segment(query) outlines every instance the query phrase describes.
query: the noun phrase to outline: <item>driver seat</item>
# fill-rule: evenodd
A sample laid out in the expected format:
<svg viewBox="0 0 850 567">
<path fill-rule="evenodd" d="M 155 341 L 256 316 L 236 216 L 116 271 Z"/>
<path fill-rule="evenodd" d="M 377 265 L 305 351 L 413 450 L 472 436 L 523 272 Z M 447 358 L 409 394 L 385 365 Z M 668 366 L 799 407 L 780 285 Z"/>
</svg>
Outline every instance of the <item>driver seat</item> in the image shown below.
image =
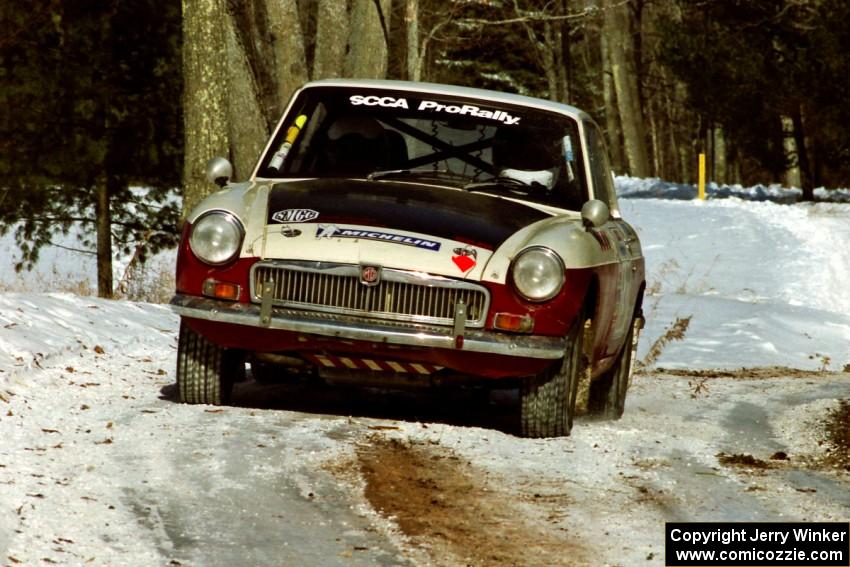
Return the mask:
<svg viewBox="0 0 850 567">
<path fill-rule="evenodd" d="M 403 137 L 398 132 L 385 130 L 377 119 L 361 114 L 351 114 L 341 116 L 335 120 L 327 130 L 325 150 L 318 160 L 317 169 L 326 174 L 345 177 L 364 177 L 374 171 L 399 168 L 407 162 L 407 149 Z"/>
</svg>

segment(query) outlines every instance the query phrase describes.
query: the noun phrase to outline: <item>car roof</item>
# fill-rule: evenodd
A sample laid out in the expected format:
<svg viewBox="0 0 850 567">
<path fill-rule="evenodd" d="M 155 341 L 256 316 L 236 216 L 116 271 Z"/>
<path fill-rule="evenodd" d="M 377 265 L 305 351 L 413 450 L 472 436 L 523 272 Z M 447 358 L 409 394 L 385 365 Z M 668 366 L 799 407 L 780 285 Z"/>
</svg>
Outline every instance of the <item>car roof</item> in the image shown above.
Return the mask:
<svg viewBox="0 0 850 567">
<path fill-rule="evenodd" d="M 548 100 L 516 94 L 461 86 L 422 82 L 390 80 L 331 79 L 325 79 L 305 83 L 301 89 L 327 86 L 353 88 L 361 87 L 453 96 L 475 99 L 483 99 L 489 102 L 498 102 L 541 109 L 566 115 L 578 120 L 591 119 L 587 113 L 573 106 Z"/>
</svg>

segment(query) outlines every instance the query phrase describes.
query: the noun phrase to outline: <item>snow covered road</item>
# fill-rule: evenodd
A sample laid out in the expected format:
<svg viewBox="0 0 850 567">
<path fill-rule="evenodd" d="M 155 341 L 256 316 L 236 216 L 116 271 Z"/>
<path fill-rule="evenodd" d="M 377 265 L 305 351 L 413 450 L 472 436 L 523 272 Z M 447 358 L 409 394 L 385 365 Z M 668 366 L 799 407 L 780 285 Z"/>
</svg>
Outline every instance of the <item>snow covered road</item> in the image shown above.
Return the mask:
<svg viewBox="0 0 850 567">
<path fill-rule="evenodd" d="M 625 417 L 614 423 L 580 420 L 571 439 L 523 440 L 510 434 L 516 401 L 509 391 L 486 400 L 454 396 L 341 391 L 312 385 L 238 385 L 234 407 L 183 406 L 174 401 L 173 379 L 174 337 L 163 328 L 163 337 L 122 348 L 89 344 L 14 372 L 1 391 L 0 452 L 0 541 L 8 565 L 298 565 L 511 564 L 521 558 L 526 565 L 641 564 L 662 554 L 664 520 L 845 520 L 850 512 L 850 482 L 841 462 L 831 460 L 827 422 L 847 393 L 848 375 L 811 372 L 777 377 L 647 374 L 637 378 Z M 367 460 L 371 451 L 382 451 L 380 459 Z M 414 530 L 405 521 L 410 515 L 418 521 Z M 503 518 L 492 526 L 484 518 Z M 463 527 L 449 539 L 445 532 Z"/>
<path fill-rule="evenodd" d="M 15 565 L 663 565 L 663 521 L 848 521 L 850 513 L 850 283 L 850 205 L 826 204 L 789 206 L 736 200 L 695 202 L 624 199 L 624 215 L 638 226 L 648 262 L 647 326 L 638 355 L 648 366 L 634 381 L 623 419 L 615 423 L 579 419 L 570 439 L 526 440 L 515 437 L 516 393 L 507 391 L 483 397 L 474 392 L 394 393 L 326 387 L 299 382 L 278 385 L 238 384 L 233 407 L 183 406 L 175 402 L 174 375 L 177 318 L 164 306 L 107 301 L 67 294 L 9 293 L 0 294 L 0 564 Z M 648 354 L 675 322 L 691 317 L 683 338 L 663 343 L 654 361 Z"/>
<path fill-rule="evenodd" d="M 15 372 L 2 391 L 0 470 L 0 544 L 5 562 L 33 565 L 52 563 L 67 565 L 211 565 L 403 565 L 393 548 L 375 532 L 366 516 L 352 508 L 353 500 L 322 466 L 346 450 L 347 422 L 292 412 L 181 406 L 172 397 L 174 354 L 173 317 L 169 334 L 125 348 L 82 343 L 77 351 L 39 361 L 37 368 Z"/>
</svg>

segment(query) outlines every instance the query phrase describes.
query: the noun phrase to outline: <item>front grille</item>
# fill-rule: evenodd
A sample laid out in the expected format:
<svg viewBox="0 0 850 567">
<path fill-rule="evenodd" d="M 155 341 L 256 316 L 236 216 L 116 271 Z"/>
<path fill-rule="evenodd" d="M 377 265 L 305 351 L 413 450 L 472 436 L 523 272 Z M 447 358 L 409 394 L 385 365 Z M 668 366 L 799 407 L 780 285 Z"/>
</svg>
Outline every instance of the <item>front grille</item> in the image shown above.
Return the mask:
<svg viewBox="0 0 850 567">
<path fill-rule="evenodd" d="M 388 269 L 382 269 L 380 282 L 372 287 L 360 283 L 360 268 L 356 265 L 290 261 L 292 262 L 261 262 L 252 266 L 251 295 L 254 302 L 261 302 L 261 290 L 267 281 L 273 284 L 273 304 L 283 306 L 378 318 L 443 325 L 452 325 L 456 304 L 461 301 L 467 306 L 467 327 L 484 327 L 490 294 L 486 288 L 477 284 L 442 277 Z"/>
</svg>

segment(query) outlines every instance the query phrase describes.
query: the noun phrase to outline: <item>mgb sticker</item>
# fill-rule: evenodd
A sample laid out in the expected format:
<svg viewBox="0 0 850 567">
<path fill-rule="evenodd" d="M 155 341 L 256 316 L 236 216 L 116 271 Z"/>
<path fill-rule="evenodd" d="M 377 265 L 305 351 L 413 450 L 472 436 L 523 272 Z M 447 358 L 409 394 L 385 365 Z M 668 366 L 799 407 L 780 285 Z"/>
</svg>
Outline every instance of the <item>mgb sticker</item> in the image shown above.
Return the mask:
<svg viewBox="0 0 850 567">
<path fill-rule="evenodd" d="M 287 209 L 275 212 L 272 216 L 272 220 L 281 223 L 302 223 L 311 221 L 319 217 L 319 212 L 311 209 Z"/>
</svg>

